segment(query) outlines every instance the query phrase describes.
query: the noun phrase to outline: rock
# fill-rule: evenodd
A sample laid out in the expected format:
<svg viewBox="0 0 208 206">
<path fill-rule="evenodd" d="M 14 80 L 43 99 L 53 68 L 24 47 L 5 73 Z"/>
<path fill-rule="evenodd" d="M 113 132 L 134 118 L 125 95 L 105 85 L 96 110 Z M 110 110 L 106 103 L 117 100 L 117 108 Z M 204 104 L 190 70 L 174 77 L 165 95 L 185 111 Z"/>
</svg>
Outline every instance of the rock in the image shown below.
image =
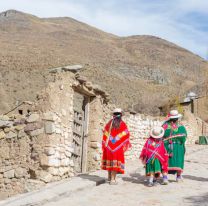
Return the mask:
<svg viewBox="0 0 208 206">
<path fill-rule="evenodd" d="M 24 118 L 20 118 L 22 119 L 18 119 L 14 121 L 14 125 L 18 125 L 25 124 L 26 123 L 26 119 Z"/>
<path fill-rule="evenodd" d="M 4 128 L 13 126 L 13 122 L 11 121 L 0 120 L 0 128 Z"/>
<path fill-rule="evenodd" d="M 52 156 L 41 155 L 40 160 L 41 167 L 42 166 L 46 166 L 55 167 L 59 167 L 60 165 L 60 160 L 55 158 Z"/>
<path fill-rule="evenodd" d="M 62 67 L 58 67 L 58 68 L 49 69 L 49 73 L 60 73 L 62 71 Z"/>
<path fill-rule="evenodd" d="M 74 167 L 74 161 L 73 160 L 69 160 L 69 165 L 72 167 Z"/>
<path fill-rule="evenodd" d="M 98 149 L 96 148 L 101 148 L 101 144 L 98 142 L 91 142 L 90 146 L 92 147 L 90 148 Z"/>
<path fill-rule="evenodd" d="M 45 133 L 48 134 L 53 134 L 54 133 L 56 128 L 55 129 L 55 124 L 54 123 L 50 121 L 46 121 L 45 124 Z"/>
<path fill-rule="evenodd" d="M 101 159 L 100 154 L 95 153 L 93 156 L 93 159 L 96 161 L 100 161 Z"/>
<path fill-rule="evenodd" d="M 37 122 L 35 123 L 31 123 L 27 124 L 25 128 L 24 129 L 25 132 L 27 132 L 39 129 L 43 127 L 43 123 L 41 122 Z"/>
<path fill-rule="evenodd" d="M 18 131 L 23 130 L 26 125 L 18 125 L 13 128 Z"/>
<path fill-rule="evenodd" d="M 83 66 L 81 65 L 71 65 L 69 66 L 65 66 L 61 69 L 64 71 L 69 71 L 75 73 L 76 73 L 82 69 L 83 69 Z"/>
<path fill-rule="evenodd" d="M 44 128 L 39 128 L 41 129 L 34 130 L 29 132 L 29 135 L 32 136 L 37 136 L 44 133 Z"/>
<path fill-rule="evenodd" d="M 49 173 L 56 176 L 59 175 L 59 168 L 56 168 L 50 167 L 48 170 Z"/>
<path fill-rule="evenodd" d="M 60 167 L 60 160 L 59 159 L 55 159 L 49 158 L 48 165 L 48 166 L 55 167 Z"/>
<path fill-rule="evenodd" d="M 0 139 L 6 138 L 4 137 L 6 136 L 4 132 L 4 131 L 0 131 Z"/>
<path fill-rule="evenodd" d="M 86 77 L 80 76 L 76 79 L 81 83 L 81 84 L 87 82 L 87 81 Z"/>
<path fill-rule="evenodd" d="M 4 178 L 8 178 L 9 179 L 13 178 L 15 173 L 14 169 L 4 172 Z"/>
<path fill-rule="evenodd" d="M 12 131 L 10 131 L 10 132 L 6 134 L 6 138 L 9 139 L 17 137 L 17 133 L 16 133 Z"/>
<path fill-rule="evenodd" d="M 57 175 L 62 176 L 65 174 L 68 173 L 69 169 L 65 167 L 66 168 L 60 167 L 59 170 L 59 174 Z"/>
<path fill-rule="evenodd" d="M 72 155 L 72 153 L 67 151 L 65 151 L 66 158 L 67 157 L 69 157 L 69 159 Z"/>
<path fill-rule="evenodd" d="M 86 87 L 90 90 L 92 90 L 93 86 L 92 82 L 88 82 L 88 80 L 85 84 Z"/>
<path fill-rule="evenodd" d="M 46 147 L 44 151 L 46 155 L 50 156 L 55 154 L 55 149 L 53 148 L 48 147 L 47 149 Z"/>
<path fill-rule="evenodd" d="M 35 113 L 34 113 L 30 115 L 26 120 L 28 123 L 37 122 L 40 118 L 39 114 Z"/>
<path fill-rule="evenodd" d="M 19 168 L 15 169 L 15 174 L 14 174 L 16 178 L 21 178 L 26 176 L 27 174 L 27 170 L 24 168 Z"/>
<path fill-rule="evenodd" d="M 62 159 L 60 163 L 62 167 L 63 166 L 69 166 L 70 161 L 69 160 L 68 158 L 64 158 L 66 159 Z"/>
<path fill-rule="evenodd" d="M 4 132 L 7 133 L 13 130 L 11 129 L 13 128 L 4 128 Z"/>
<path fill-rule="evenodd" d="M 28 135 L 23 131 L 25 130 L 20 130 L 18 133 L 18 138 L 24 137 Z"/>
<path fill-rule="evenodd" d="M 45 171 L 41 171 L 39 175 L 40 180 L 44 181 L 46 183 L 50 182 L 52 179 L 52 175 L 49 173 Z"/>
<path fill-rule="evenodd" d="M 10 118 L 8 116 L 4 115 L 0 115 L 0 120 L 5 121 L 9 121 Z"/>
<path fill-rule="evenodd" d="M 43 118 L 41 119 L 51 121 L 56 121 L 57 117 L 54 113 L 50 112 L 45 113 L 43 114 Z"/>
</svg>

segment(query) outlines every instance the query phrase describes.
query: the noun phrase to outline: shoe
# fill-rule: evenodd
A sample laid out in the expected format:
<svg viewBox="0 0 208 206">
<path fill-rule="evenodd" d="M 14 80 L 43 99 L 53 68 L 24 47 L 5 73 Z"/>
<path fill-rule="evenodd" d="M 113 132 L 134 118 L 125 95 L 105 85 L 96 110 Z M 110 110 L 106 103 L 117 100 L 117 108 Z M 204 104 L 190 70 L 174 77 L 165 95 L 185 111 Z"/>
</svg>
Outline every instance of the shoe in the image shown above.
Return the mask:
<svg viewBox="0 0 208 206">
<path fill-rule="evenodd" d="M 183 182 L 183 180 L 182 176 L 177 176 L 176 181 L 176 182 L 181 183 L 179 182 Z"/>
<path fill-rule="evenodd" d="M 111 180 L 109 184 L 112 185 L 117 185 L 119 183 L 115 180 Z"/>
<path fill-rule="evenodd" d="M 168 179 L 163 179 L 162 183 L 160 184 L 164 185 L 168 185 L 169 182 Z"/>
<path fill-rule="evenodd" d="M 147 186 L 149 187 L 153 187 L 154 185 L 154 183 L 153 182 L 149 182 Z"/>
</svg>

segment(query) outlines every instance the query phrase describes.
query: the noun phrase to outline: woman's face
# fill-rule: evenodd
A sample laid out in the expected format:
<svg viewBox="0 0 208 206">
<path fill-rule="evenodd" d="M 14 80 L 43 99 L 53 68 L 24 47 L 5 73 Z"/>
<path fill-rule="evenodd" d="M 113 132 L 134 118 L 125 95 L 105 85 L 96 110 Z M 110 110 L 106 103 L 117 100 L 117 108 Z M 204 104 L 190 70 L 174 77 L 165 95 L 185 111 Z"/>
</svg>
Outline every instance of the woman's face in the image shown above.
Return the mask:
<svg viewBox="0 0 208 206">
<path fill-rule="evenodd" d="M 114 113 L 113 115 L 114 119 L 116 117 L 122 116 L 122 114 L 120 113 Z"/>
<path fill-rule="evenodd" d="M 171 119 L 171 122 L 176 123 L 178 122 L 178 119 Z"/>
</svg>

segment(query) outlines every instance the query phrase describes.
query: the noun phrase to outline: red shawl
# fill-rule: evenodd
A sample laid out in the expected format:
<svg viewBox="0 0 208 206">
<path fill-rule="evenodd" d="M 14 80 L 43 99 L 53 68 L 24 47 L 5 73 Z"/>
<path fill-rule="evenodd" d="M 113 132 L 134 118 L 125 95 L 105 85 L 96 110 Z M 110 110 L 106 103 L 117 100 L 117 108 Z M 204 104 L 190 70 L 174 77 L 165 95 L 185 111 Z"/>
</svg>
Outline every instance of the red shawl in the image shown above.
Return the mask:
<svg viewBox="0 0 208 206">
<path fill-rule="evenodd" d="M 107 125 L 106 125 L 104 130 L 102 143 L 103 149 L 105 148 L 109 150 L 114 153 L 115 152 L 122 147 L 124 152 L 130 148 L 131 146 L 129 139 L 130 134 L 129 133 L 128 129 L 126 125 L 122 120 L 119 128 L 111 128 L 111 126 L 112 120 L 110 120 Z"/>
<path fill-rule="evenodd" d="M 168 171 L 168 155 L 164 145 L 164 142 L 162 140 L 158 140 L 151 137 L 149 138 L 148 138 L 144 146 L 140 155 L 140 159 L 146 164 L 152 159 L 157 158 L 160 162 L 162 166 L 163 171 L 166 172 Z"/>
</svg>

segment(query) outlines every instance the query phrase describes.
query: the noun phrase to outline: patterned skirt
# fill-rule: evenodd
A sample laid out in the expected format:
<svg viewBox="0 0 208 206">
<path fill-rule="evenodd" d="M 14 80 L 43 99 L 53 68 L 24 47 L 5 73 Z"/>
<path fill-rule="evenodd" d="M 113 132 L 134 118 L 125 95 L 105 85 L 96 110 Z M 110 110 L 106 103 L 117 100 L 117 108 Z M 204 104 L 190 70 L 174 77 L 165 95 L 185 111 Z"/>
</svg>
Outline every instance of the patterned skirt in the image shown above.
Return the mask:
<svg viewBox="0 0 208 206">
<path fill-rule="evenodd" d="M 154 160 L 149 162 L 149 163 L 146 164 L 146 176 L 148 176 L 153 175 L 160 176 L 160 175 L 162 171 L 161 165 L 159 160 L 156 158 Z"/>
<path fill-rule="evenodd" d="M 121 147 L 121 148 L 114 152 L 110 151 L 108 148 L 104 148 L 103 153 L 102 161 L 101 165 L 101 169 L 111 171 L 116 171 L 118 173 L 124 174 L 125 164 L 124 154 L 123 147 Z"/>
</svg>

